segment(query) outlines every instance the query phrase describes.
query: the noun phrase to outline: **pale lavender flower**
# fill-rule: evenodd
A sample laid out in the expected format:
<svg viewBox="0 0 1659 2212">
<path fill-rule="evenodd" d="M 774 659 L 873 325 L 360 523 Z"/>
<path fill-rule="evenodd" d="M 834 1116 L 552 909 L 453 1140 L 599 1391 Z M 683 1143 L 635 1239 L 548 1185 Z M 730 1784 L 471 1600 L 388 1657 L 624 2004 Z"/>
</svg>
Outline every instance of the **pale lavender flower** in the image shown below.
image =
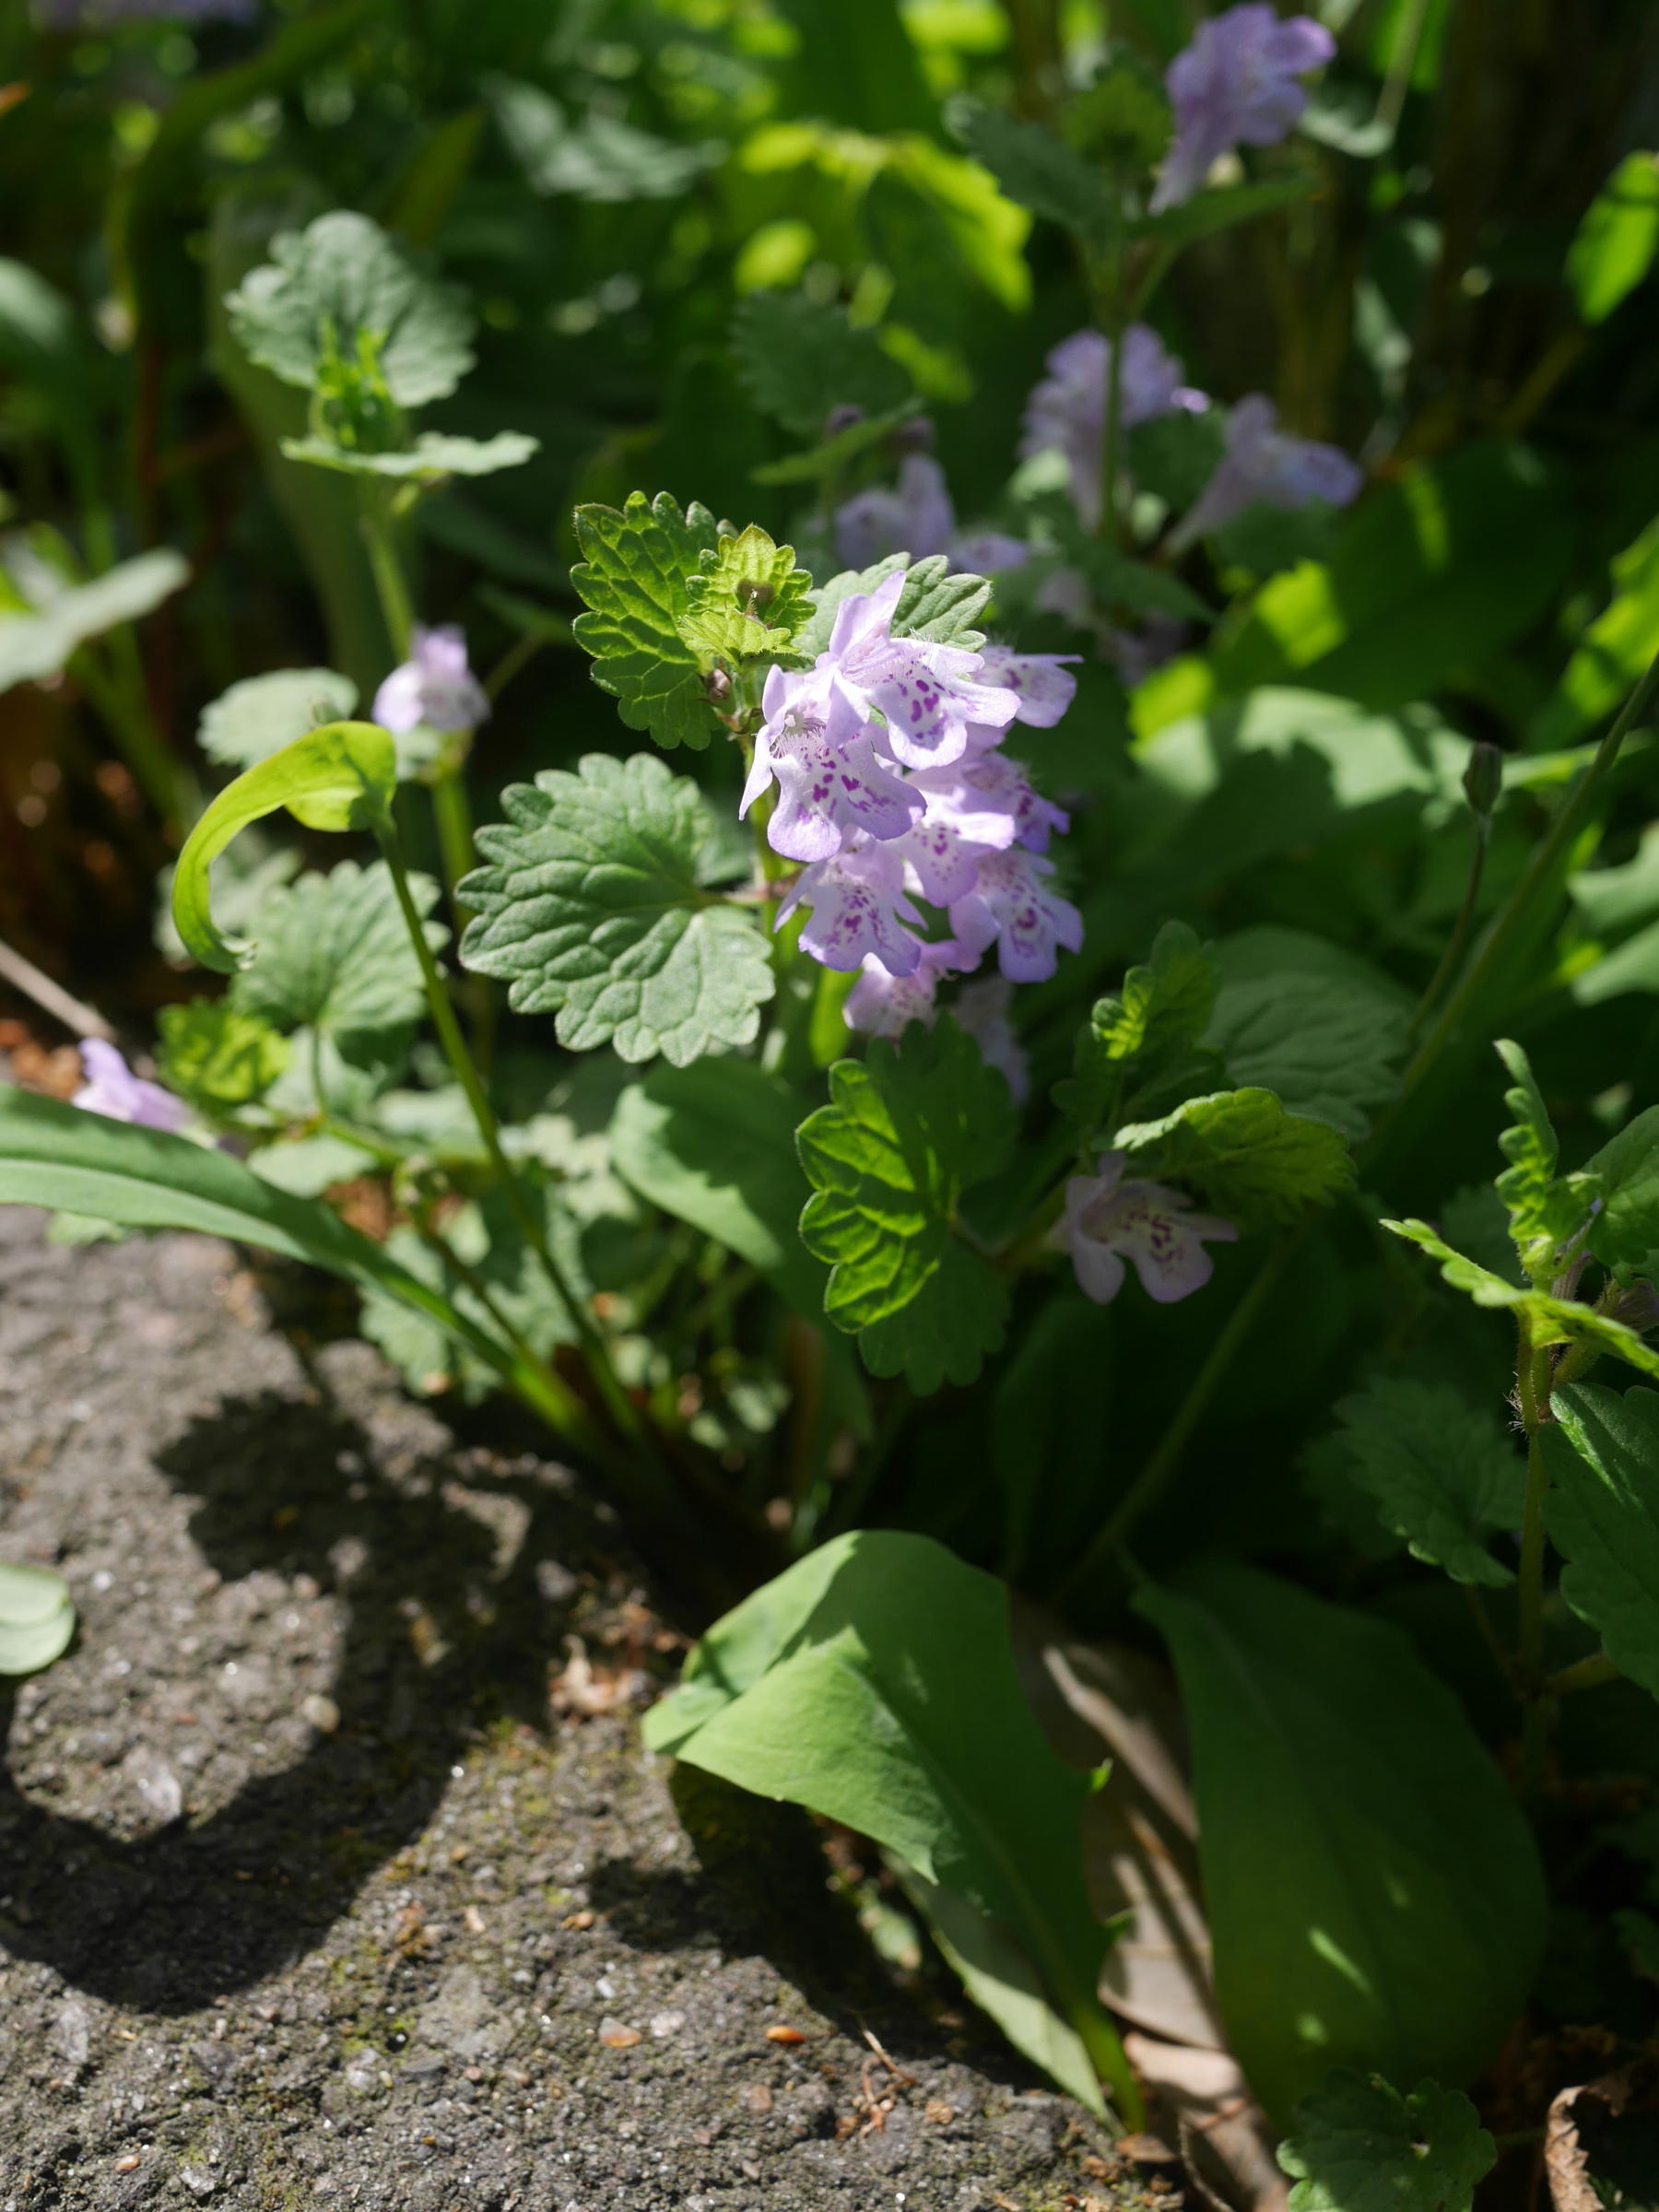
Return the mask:
<svg viewBox="0 0 1659 2212">
<path fill-rule="evenodd" d="M 763 691 L 764 722 L 738 811 L 743 817 L 775 779 L 781 800 L 767 827 L 768 842 L 780 854 L 807 863 L 823 861 L 841 851 L 853 830 L 864 830 L 879 841 L 901 836 L 921 816 L 924 801 L 877 755 L 873 740 L 877 733 L 830 668 L 797 674 L 772 667 Z"/>
<path fill-rule="evenodd" d="M 919 773 L 913 781 L 927 794 L 928 820 L 943 818 L 952 822 L 963 835 L 1002 850 L 1017 842 L 1036 853 L 1047 852 L 1051 832 L 1066 833 L 1070 816 L 1040 794 L 1018 762 L 998 750 L 969 757 L 950 769 Z"/>
<path fill-rule="evenodd" d="M 1081 518 L 1092 529 L 1100 520 L 1102 461 L 1112 350 L 1110 340 L 1095 330 L 1082 330 L 1063 340 L 1045 357 L 1050 374 L 1034 387 L 1028 401 L 1019 452 L 1024 456 L 1058 449 L 1068 461 L 1074 500 Z M 1200 410 L 1208 404 L 1204 394 L 1182 383 L 1182 367 L 1148 325 L 1134 323 L 1124 332 L 1120 389 L 1120 419 L 1124 429 L 1181 410 Z"/>
<path fill-rule="evenodd" d="M 1046 728 L 1055 726 L 1073 703 L 1077 680 L 1067 672 L 1070 665 L 1081 663 L 1082 655 L 1020 653 L 1010 647 L 989 643 L 982 651 L 982 666 L 989 680 L 1014 691 L 1018 700 L 1015 718 L 1028 725 Z"/>
<path fill-rule="evenodd" d="M 1016 716 L 1019 700 L 1010 689 L 981 681 L 981 656 L 965 649 L 911 639 L 892 640 L 888 629 L 905 581 L 903 571 L 895 571 L 872 593 L 851 595 L 838 608 L 827 653 L 819 657 L 814 673 L 830 672 L 867 722 L 878 712 L 886 720 L 887 750 L 906 766 L 918 768 L 949 763 L 967 750 L 970 724 L 1002 728 Z"/>
<path fill-rule="evenodd" d="M 850 1030 L 864 1035 L 898 1037 L 911 1022 L 918 1020 L 930 1028 L 935 1017 L 935 995 L 940 978 L 965 964 L 965 956 L 951 939 L 923 945 L 917 968 L 908 976 L 895 976 L 875 956 L 865 955 L 859 978 L 842 1004 L 843 1019 Z"/>
<path fill-rule="evenodd" d="M 1158 1303 L 1173 1302 L 1202 1288 L 1212 1276 L 1213 1265 L 1205 1241 L 1236 1241 L 1237 1228 L 1220 1218 L 1192 1212 L 1188 1197 L 1158 1182 L 1122 1179 L 1127 1156 L 1120 1150 L 1100 1154 L 1096 1175 L 1072 1177 L 1066 1182 L 1065 1211 L 1046 1241 L 1051 1249 L 1069 1252 L 1078 1284 L 1088 1297 L 1100 1304 L 1110 1303 L 1123 1284 L 1126 1259 L 1133 1262 L 1145 1290 Z"/>
<path fill-rule="evenodd" d="M 979 860 L 972 889 L 948 909 L 952 935 L 976 956 L 996 943 L 1001 972 L 1013 982 L 1043 981 L 1056 971 L 1058 949 L 1080 950 L 1083 930 L 1079 910 L 1046 886 L 1054 864 L 1018 846 L 990 853 Z"/>
<path fill-rule="evenodd" d="M 182 1132 L 192 1119 L 191 1109 L 161 1086 L 135 1076 L 115 1045 L 93 1037 L 79 1041 L 78 1050 L 87 1081 L 70 1100 L 76 1107 L 114 1120 L 175 1134 Z"/>
<path fill-rule="evenodd" d="M 454 624 L 428 628 L 417 624 L 412 633 L 410 659 L 394 669 L 382 683 L 373 700 L 372 720 L 395 735 L 406 735 L 420 726 L 451 735 L 473 732 L 491 712 L 488 697 L 469 667 L 464 630 Z"/>
<path fill-rule="evenodd" d="M 1150 205 L 1155 213 L 1182 204 L 1201 188 L 1215 160 L 1239 145 L 1268 146 L 1283 141 L 1302 115 L 1308 96 L 1300 77 L 1329 62 L 1336 50 L 1331 32 L 1307 16 L 1282 19 L 1268 0 L 1248 0 L 1201 24 L 1193 41 L 1171 64 L 1165 79 L 1174 112 L 1176 136 L 1162 166 Z"/>
<path fill-rule="evenodd" d="M 871 955 L 896 976 L 914 975 L 922 960 L 922 941 L 902 924 L 922 920 L 904 890 L 902 865 L 890 843 L 875 842 L 857 832 L 845 849 L 829 859 L 806 866 L 779 905 L 776 925 L 781 925 L 799 905 L 809 909 L 799 940 L 803 949 L 827 968 L 845 972 L 857 971 Z"/>
<path fill-rule="evenodd" d="M 846 567 L 860 570 L 895 552 L 907 552 L 912 559 L 946 553 L 954 570 L 987 575 L 1022 564 L 1030 551 L 1025 541 L 991 530 L 959 532 L 954 507 L 942 466 L 929 453 L 913 453 L 902 460 L 897 488 L 875 487 L 853 496 L 836 511 L 835 521 L 837 555 Z"/>
<path fill-rule="evenodd" d="M 947 816 L 932 812 L 890 847 L 904 865 L 906 886 L 934 906 L 946 907 L 968 898 L 977 886 L 979 863 L 996 849 L 994 844 L 971 839 Z"/>
<path fill-rule="evenodd" d="M 1339 507 L 1353 500 L 1364 482 L 1363 473 L 1348 456 L 1333 445 L 1300 439 L 1278 429 L 1276 406 L 1265 394 L 1252 394 L 1238 402 L 1229 412 L 1224 456 L 1191 511 L 1171 535 L 1169 551 L 1177 557 L 1203 535 L 1217 530 L 1257 500 L 1288 511 L 1319 499 Z"/>
<path fill-rule="evenodd" d="M 1030 1063 L 1008 1018 L 1013 987 L 1004 976 L 986 977 L 963 987 L 951 1008 L 958 1024 L 978 1045 L 984 1061 L 1004 1075 L 1017 1104 L 1023 1104 L 1030 1094 Z"/>
</svg>

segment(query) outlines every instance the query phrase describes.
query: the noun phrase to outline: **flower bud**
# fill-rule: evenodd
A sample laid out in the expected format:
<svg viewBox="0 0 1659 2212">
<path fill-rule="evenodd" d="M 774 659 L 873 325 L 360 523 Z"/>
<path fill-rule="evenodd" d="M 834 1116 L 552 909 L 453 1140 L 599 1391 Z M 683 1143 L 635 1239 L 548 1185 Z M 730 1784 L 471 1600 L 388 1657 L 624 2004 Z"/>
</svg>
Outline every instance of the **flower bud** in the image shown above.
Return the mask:
<svg viewBox="0 0 1659 2212">
<path fill-rule="evenodd" d="M 1463 780 L 1463 785 L 1470 808 L 1484 821 L 1492 815 L 1501 793 L 1504 754 L 1495 744 L 1484 740 L 1474 743 Z"/>
<path fill-rule="evenodd" d="M 1637 1277 L 1622 1289 L 1610 1310 L 1613 1318 L 1641 1335 L 1659 1325 L 1659 1291 L 1648 1279 Z"/>
<path fill-rule="evenodd" d="M 893 431 L 889 441 L 893 449 L 900 453 L 926 453 L 932 450 L 935 441 L 934 426 L 926 417 L 914 417 L 898 426 Z"/>
<path fill-rule="evenodd" d="M 865 409 L 852 403 L 843 403 L 831 408 L 825 419 L 822 434 L 825 440 L 833 438 L 864 419 Z"/>
</svg>

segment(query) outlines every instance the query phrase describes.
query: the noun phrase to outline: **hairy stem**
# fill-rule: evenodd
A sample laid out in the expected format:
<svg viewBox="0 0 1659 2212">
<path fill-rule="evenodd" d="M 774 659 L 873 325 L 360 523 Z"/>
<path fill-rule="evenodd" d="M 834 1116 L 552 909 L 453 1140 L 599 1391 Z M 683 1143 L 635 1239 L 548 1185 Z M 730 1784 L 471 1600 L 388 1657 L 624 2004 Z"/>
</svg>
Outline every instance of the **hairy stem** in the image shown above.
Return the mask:
<svg viewBox="0 0 1659 2212">
<path fill-rule="evenodd" d="M 1517 1594 L 1517 1677 L 1524 1702 L 1523 1731 L 1523 1785 L 1527 1796 L 1535 1796 L 1541 1785 L 1548 1707 L 1543 1674 L 1543 1592 L 1547 1547 L 1543 1509 L 1548 1485 L 1539 1432 L 1547 1418 L 1553 1364 L 1548 1347 L 1534 1348 L 1526 1319 L 1518 1318 L 1517 1400 L 1527 1440 L 1527 1477 Z"/>
</svg>

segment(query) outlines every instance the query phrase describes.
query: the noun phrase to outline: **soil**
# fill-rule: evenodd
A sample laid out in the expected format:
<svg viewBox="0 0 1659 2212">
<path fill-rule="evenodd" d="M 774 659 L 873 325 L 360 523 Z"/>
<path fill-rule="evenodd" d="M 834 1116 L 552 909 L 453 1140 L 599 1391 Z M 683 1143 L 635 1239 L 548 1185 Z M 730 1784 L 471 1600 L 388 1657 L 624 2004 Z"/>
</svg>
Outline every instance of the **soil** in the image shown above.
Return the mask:
<svg viewBox="0 0 1659 2212">
<path fill-rule="evenodd" d="M 1151 2205 L 1158 2198 L 1068 2100 L 1043 2088 L 946 1983 L 904 1989 L 877 1964 L 805 1818 L 738 1796 L 641 1749 L 634 1712 L 674 1666 L 673 1647 L 616 1520 L 561 1466 L 458 1438 L 357 1341 L 316 1347 L 274 1327 L 257 1281 L 227 1246 L 181 1236 L 55 1250 L 32 1214 L 0 1208 L 0 1546 L 6 1558 L 57 1565 L 81 1609 L 76 1646 L 43 1676 L 1 1687 L 10 1771 L 0 1785 L 0 2212 L 88 2206 L 394 2207 L 396 2211 L 978 2212 Z"/>
</svg>

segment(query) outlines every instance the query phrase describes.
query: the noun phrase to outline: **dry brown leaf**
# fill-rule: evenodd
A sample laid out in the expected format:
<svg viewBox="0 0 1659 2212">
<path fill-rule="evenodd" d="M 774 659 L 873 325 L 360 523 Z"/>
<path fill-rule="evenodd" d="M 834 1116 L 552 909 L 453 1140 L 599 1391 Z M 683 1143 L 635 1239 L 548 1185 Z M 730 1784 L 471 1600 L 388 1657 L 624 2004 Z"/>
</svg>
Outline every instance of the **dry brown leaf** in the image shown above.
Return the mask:
<svg viewBox="0 0 1659 2212">
<path fill-rule="evenodd" d="M 1615 2120 L 1631 2112 L 1650 2116 L 1659 2105 L 1659 2069 L 1652 2062 L 1628 2066 L 1587 2084 L 1563 2089 L 1549 2106 L 1543 2159 L 1556 2212 L 1603 2212 L 1605 2200 L 1592 2178 L 1589 2153 L 1580 2133 L 1588 2116 L 1579 2109 L 1584 2101 L 1598 2104 Z"/>
<path fill-rule="evenodd" d="M 1189 2173 L 1206 2201 L 1225 2212 L 1282 2212 L 1288 2202 L 1289 2183 L 1276 2161 L 1277 2135 L 1253 2097 L 1236 2061 L 1226 2051 L 1175 2044 L 1132 2031 L 1124 2038 L 1124 2051 L 1177 2143 Z"/>
</svg>

